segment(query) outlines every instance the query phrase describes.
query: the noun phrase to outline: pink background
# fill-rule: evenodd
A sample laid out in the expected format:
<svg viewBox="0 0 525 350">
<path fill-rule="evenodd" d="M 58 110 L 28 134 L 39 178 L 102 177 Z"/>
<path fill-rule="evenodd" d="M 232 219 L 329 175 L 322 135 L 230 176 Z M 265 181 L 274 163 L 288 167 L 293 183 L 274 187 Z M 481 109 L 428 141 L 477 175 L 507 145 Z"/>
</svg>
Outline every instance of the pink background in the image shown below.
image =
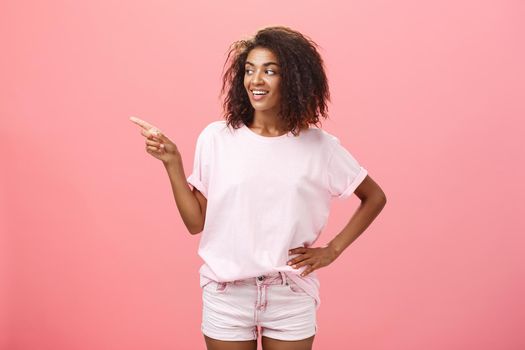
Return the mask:
<svg viewBox="0 0 525 350">
<path fill-rule="evenodd" d="M 2 163 L 0 190 L 0 349 L 14 350 L 147 349 L 205 349 L 200 327 L 202 304 L 197 272 L 202 262 L 196 253 L 200 236 L 190 236 L 181 221 L 163 164 L 146 153 L 138 127 L 127 119 L 133 114 L 158 126 L 178 145 L 183 155 L 186 174 L 190 173 L 197 134 L 211 121 L 220 119 L 220 75 L 229 43 L 268 25 L 286 25 L 305 33 L 320 44 L 332 90 L 331 118 L 322 127 L 339 137 L 387 193 L 388 204 L 378 218 L 332 265 L 319 270 L 322 303 L 314 349 L 406 350 L 525 349 L 524 181 L 524 10 L 523 1 L 323 1 L 252 2 L 238 1 L 104 1 L 3 1 L 0 7 L 0 152 Z M 334 201 L 329 222 L 317 245 L 322 245 L 338 234 L 358 206 L 357 196 L 345 201 Z"/>
</svg>

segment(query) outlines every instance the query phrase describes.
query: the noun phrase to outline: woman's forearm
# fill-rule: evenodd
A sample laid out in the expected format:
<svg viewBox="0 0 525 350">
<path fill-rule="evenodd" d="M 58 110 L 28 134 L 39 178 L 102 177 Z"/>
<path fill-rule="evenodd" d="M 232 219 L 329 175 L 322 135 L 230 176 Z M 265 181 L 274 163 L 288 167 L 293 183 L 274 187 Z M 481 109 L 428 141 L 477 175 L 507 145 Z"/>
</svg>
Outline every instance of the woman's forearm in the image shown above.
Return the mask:
<svg viewBox="0 0 525 350">
<path fill-rule="evenodd" d="M 337 257 L 363 232 L 378 215 L 382 210 L 386 203 L 386 198 L 377 195 L 377 199 L 373 197 L 363 200 L 358 208 L 342 231 L 329 242 L 326 246 L 332 248 Z"/>
<path fill-rule="evenodd" d="M 192 234 L 196 234 L 202 230 L 204 220 L 200 205 L 194 194 L 191 190 L 187 182 L 183 167 L 182 159 L 179 159 L 170 163 L 164 163 L 164 165 L 168 174 L 176 204 L 182 219 L 189 232 Z"/>
</svg>

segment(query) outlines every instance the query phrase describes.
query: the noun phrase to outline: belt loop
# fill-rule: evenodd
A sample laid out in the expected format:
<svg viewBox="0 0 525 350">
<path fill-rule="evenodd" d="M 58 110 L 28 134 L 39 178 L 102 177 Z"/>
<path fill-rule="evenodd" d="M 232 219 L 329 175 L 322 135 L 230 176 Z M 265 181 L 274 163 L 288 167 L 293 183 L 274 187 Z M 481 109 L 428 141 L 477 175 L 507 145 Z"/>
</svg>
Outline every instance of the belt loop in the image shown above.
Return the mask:
<svg viewBox="0 0 525 350">
<path fill-rule="evenodd" d="M 278 272 L 280 273 L 282 280 L 282 285 L 285 285 L 286 283 L 286 274 L 284 272 L 280 271 Z"/>
</svg>

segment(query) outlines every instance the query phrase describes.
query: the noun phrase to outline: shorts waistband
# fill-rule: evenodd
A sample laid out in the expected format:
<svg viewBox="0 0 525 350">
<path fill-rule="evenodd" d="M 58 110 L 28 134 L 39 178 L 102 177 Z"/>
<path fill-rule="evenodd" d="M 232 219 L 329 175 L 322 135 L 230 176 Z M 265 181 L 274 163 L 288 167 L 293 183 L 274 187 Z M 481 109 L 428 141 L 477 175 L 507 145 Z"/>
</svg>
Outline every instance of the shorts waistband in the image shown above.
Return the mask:
<svg viewBox="0 0 525 350">
<path fill-rule="evenodd" d="M 262 284 L 267 285 L 283 284 L 283 285 L 287 283 L 287 278 L 285 273 L 280 271 L 276 271 L 278 272 L 271 273 L 239 280 L 236 280 L 230 283 L 236 284 L 251 285 L 258 285 Z"/>
</svg>

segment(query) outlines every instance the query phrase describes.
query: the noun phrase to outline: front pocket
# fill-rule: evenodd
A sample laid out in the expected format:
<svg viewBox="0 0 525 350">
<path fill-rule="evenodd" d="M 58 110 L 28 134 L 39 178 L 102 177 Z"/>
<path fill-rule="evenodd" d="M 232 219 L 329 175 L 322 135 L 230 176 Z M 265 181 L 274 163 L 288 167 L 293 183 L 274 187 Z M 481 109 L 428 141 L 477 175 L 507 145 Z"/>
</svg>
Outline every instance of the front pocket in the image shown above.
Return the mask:
<svg viewBox="0 0 525 350">
<path fill-rule="evenodd" d="M 227 282 L 217 282 L 212 280 L 208 282 L 203 286 L 203 290 L 211 291 L 213 293 L 223 293 L 227 290 L 229 283 Z"/>
<path fill-rule="evenodd" d="M 303 294 L 301 295 L 307 294 L 305 291 L 292 280 L 290 279 L 288 279 L 286 283 L 288 288 L 292 293 L 297 294 Z"/>
<path fill-rule="evenodd" d="M 220 293 L 224 293 L 227 289 L 229 285 L 229 283 L 227 282 L 217 282 L 215 283 L 216 287 L 216 292 Z"/>
<path fill-rule="evenodd" d="M 214 281 L 210 280 L 204 284 L 201 288 L 204 289 L 208 286 Z"/>
</svg>

